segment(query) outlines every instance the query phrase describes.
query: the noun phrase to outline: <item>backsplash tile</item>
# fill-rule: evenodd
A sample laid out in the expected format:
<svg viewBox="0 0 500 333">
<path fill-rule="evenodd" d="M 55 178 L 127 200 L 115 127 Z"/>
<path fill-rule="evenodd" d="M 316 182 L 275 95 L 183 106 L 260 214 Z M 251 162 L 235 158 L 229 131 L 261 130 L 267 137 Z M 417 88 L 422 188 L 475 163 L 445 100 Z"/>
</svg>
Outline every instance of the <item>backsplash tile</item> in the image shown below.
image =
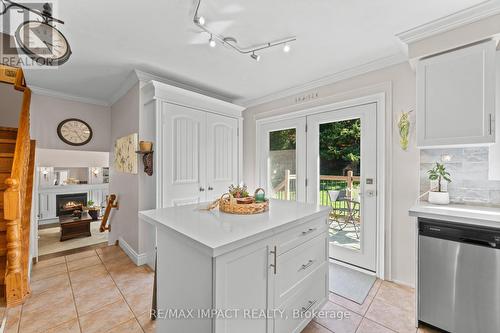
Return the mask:
<svg viewBox="0 0 500 333">
<path fill-rule="evenodd" d="M 450 200 L 454 203 L 462 203 L 485 204 L 500 205 L 500 181 L 492 181 L 488 180 L 488 153 L 489 151 L 487 147 L 475 147 L 473 148 L 435 149 L 423 149 L 420 153 L 420 191 L 422 194 L 428 191 L 430 187 L 427 171 L 433 167 L 436 162 L 444 163 L 448 171 L 451 175 L 452 181 L 448 186 L 448 191 L 450 194 Z M 446 162 L 441 162 L 444 155 L 450 156 L 450 160 Z"/>
</svg>

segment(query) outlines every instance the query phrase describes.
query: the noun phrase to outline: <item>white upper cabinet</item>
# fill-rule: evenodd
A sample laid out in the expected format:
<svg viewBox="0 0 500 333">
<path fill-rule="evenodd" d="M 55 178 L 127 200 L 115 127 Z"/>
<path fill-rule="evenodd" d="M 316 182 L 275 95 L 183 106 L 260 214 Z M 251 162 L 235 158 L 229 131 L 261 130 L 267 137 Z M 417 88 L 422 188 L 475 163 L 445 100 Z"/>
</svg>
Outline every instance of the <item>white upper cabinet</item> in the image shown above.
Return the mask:
<svg viewBox="0 0 500 333">
<path fill-rule="evenodd" d="M 475 45 L 427 58 L 420 61 L 417 67 L 417 143 L 419 147 L 443 147 L 490 144 L 495 142 L 494 128 L 496 83 L 495 64 L 496 42 L 492 41 L 487 41 Z"/>
<path fill-rule="evenodd" d="M 242 107 L 210 97 L 158 82 L 152 81 L 142 88 L 143 112 L 146 117 L 153 115 L 150 127 L 155 129 L 155 172 L 157 208 L 183 205 L 210 201 L 220 197 L 223 193 L 227 192 L 229 185 L 238 183 L 241 172 L 241 148 L 242 144 L 240 132 Z"/>
</svg>

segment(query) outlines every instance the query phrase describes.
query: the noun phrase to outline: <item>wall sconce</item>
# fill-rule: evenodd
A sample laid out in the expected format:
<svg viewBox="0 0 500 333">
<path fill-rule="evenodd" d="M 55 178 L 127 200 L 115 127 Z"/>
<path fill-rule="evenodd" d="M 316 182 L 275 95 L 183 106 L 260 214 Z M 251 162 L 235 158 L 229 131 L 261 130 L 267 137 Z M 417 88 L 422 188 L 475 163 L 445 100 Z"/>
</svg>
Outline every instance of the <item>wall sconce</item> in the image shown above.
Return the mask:
<svg viewBox="0 0 500 333">
<path fill-rule="evenodd" d="M 100 172 L 99 168 L 94 168 L 96 167 L 92 168 L 91 167 L 91 171 L 95 178 L 96 177 L 97 177 Z"/>
<path fill-rule="evenodd" d="M 50 171 L 46 168 L 41 168 L 41 172 L 43 176 L 44 179 L 46 180 L 48 176 L 49 172 Z"/>
</svg>

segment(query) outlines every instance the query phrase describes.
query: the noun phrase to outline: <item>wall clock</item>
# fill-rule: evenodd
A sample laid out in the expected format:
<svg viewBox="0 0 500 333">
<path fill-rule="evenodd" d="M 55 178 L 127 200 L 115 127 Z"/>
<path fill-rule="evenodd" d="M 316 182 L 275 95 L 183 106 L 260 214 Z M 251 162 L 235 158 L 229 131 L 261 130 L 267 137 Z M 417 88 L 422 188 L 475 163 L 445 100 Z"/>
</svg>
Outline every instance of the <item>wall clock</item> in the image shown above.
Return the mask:
<svg viewBox="0 0 500 333">
<path fill-rule="evenodd" d="M 67 144 L 75 146 L 81 146 L 86 144 L 90 142 L 92 138 L 93 134 L 91 127 L 85 122 L 81 120 L 75 118 L 71 118 L 63 121 L 59 124 L 57 129 L 57 133 L 60 139 Z"/>
<path fill-rule="evenodd" d="M 69 58 L 71 54 L 71 50 L 67 40 L 63 34 L 53 26 L 45 22 L 33 21 L 26 21 L 19 26 L 15 33 L 15 37 L 21 49 L 31 58 L 41 65 L 50 66 L 56 66 L 64 64 Z"/>
</svg>

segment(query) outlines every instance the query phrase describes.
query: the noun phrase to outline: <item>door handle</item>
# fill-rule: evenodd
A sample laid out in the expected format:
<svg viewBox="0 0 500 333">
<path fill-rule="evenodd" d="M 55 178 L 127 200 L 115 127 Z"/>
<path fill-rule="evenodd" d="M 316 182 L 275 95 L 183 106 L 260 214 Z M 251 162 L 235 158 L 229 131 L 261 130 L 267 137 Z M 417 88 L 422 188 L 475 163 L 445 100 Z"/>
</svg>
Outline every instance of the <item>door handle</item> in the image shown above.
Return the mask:
<svg viewBox="0 0 500 333">
<path fill-rule="evenodd" d="M 204 192 L 205 190 L 205 188 L 201 187 L 199 189 L 200 192 Z"/>
<path fill-rule="evenodd" d="M 300 269 L 299 268 L 299 272 L 301 270 L 305 270 L 306 269 L 312 265 L 313 265 L 314 261 L 315 260 L 309 260 L 308 263 L 301 265 Z"/>
<path fill-rule="evenodd" d="M 306 231 L 303 231 L 302 234 L 304 236 L 313 232 L 318 229 L 316 228 L 310 228 Z"/>
<path fill-rule="evenodd" d="M 301 308 L 302 312 L 306 312 L 310 310 L 314 305 L 314 303 L 315 305 L 317 301 L 315 299 L 314 301 L 310 301 L 309 300 L 308 305 L 307 307 L 303 307 Z"/>
<path fill-rule="evenodd" d="M 269 252 L 272 254 L 273 254 L 274 262 L 274 263 L 269 266 L 273 267 L 274 273 L 276 276 L 277 272 L 277 248 L 278 247 L 274 246 L 274 250 Z"/>
<path fill-rule="evenodd" d="M 213 189 L 213 187 L 209 186 L 208 189 L 208 191 L 212 191 Z"/>
</svg>

